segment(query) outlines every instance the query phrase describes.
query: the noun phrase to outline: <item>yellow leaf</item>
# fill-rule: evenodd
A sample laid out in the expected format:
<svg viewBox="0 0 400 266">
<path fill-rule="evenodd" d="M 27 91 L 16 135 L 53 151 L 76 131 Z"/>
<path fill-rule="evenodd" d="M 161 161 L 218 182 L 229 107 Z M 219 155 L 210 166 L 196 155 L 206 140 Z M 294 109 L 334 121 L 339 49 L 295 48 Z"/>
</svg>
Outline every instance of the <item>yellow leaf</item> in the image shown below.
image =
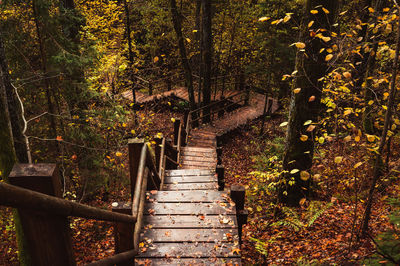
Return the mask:
<svg viewBox="0 0 400 266">
<path fill-rule="evenodd" d="M 370 13 L 374 13 L 375 12 L 374 8 L 370 7 L 368 9 Z"/>
<path fill-rule="evenodd" d="M 313 14 L 318 14 L 318 11 L 316 10 L 311 10 L 310 13 Z"/>
<path fill-rule="evenodd" d="M 159 59 L 156 55 L 156 57 L 154 57 L 153 62 L 156 63 L 160 60 Z"/>
<path fill-rule="evenodd" d="M 63 140 L 62 136 L 57 136 L 56 139 L 58 141 L 63 141 Z"/>
<path fill-rule="evenodd" d="M 260 20 L 259 21 L 263 22 L 268 20 L 271 18 L 269 17 L 262 17 L 258 19 Z"/>
<path fill-rule="evenodd" d="M 352 110 L 350 109 L 348 109 L 344 111 L 344 116 L 346 116 L 352 113 Z"/>
<path fill-rule="evenodd" d="M 302 171 L 301 170 L 300 175 L 301 180 L 306 181 L 310 178 L 310 174 L 306 171 Z"/>
<path fill-rule="evenodd" d="M 119 152 L 117 152 L 114 154 L 118 157 L 122 156 L 122 153 L 118 151 Z"/>
<path fill-rule="evenodd" d="M 312 132 L 315 128 L 315 126 L 313 125 L 309 125 L 307 129 L 307 132 Z"/>
<path fill-rule="evenodd" d="M 127 127 L 127 124 L 125 123 L 122 124 L 123 127 Z"/>
<path fill-rule="evenodd" d="M 189 43 L 192 41 L 188 38 L 186 38 L 186 41 Z"/>
<path fill-rule="evenodd" d="M 278 126 L 283 127 L 288 125 L 288 122 L 284 122 L 282 123 Z"/>
<path fill-rule="evenodd" d="M 310 28 L 314 23 L 314 21 L 310 21 L 308 24 L 308 28 Z"/>
<path fill-rule="evenodd" d="M 360 140 L 360 136 L 356 136 L 355 139 L 356 142 L 359 142 Z"/>
<path fill-rule="evenodd" d="M 311 102 L 313 102 L 315 100 L 315 96 L 311 96 L 308 101 Z"/>
<path fill-rule="evenodd" d="M 321 136 L 321 137 L 318 138 L 318 142 L 321 144 L 323 144 L 325 142 L 325 138 Z"/>
<path fill-rule="evenodd" d="M 137 132 L 135 130 L 131 130 L 131 133 L 134 134 Z"/>
<path fill-rule="evenodd" d="M 299 49 L 304 49 L 306 46 L 306 44 L 301 42 L 297 42 L 293 44 Z"/>
<path fill-rule="evenodd" d="M 290 174 L 295 174 L 300 171 L 299 170 L 299 169 L 292 169 L 290 172 Z"/>
<path fill-rule="evenodd" d="M 384 100 L 386 100 L 388 98 L 389 94 L 390 93 L 386 92 L 382 95 L 384 95 Z"/>
<path fill-rule="evenodd" d="M 171 118 L 171 121 L 174 122 L 177 120 L 175 118 Z"/>
<path fill-rule="evenodd" d="M 283 20 L 284 23 L 288 22 L 291 18 L 291 16 L 290 15 L 286 15 L 284 19 Z"/>
<path fill-rule="evenodd" d="M 299 202 L 300 205 L 304 205 L 306 201 L 306 198 L 302 198 Z"/>
<path fill-rule="evenodd" d="M 331 13 L 328 11 L 330 10 L 325 9 L 327 8 L 322 7 L 322 10 L 327 14 Z"/>
<path fill-rule="evenodd" d="M 363 162 L 359 162 L 357 163 L 352 167 L 356 169 L 357 168 L 363 164 Z"/>
<path fill-rule="evenodd" d="M 321 39 L 325 42 L 328 42 L 332 39 L 329 37 L 322 37 Z"/>
<path fill-rule="evenodd" d="M 344 139 L 345 142 L 347 142 L 351 141 L 352 137 L 349 135 L 348 137 L 347 135 Z"/>
<path fill-rule="evenodd" d="M 375 136 L 373 135 L 371 135 L 367 134 L 367 139 L 369 142 L 373 142 L 375 140 Z"/>
<path fill-rule="evenodd" d="M 308 136 L 306 135 L 301 135 L 300 140 L 304 142 L 308 140 Z"/>
<path fill-rule="evenodd" d="M 343 75 L 344 77 L 349 79 L 350 77 L 351 79 L 351 75 L 352 76 L 350 72 L 344 72 Z"/>
<path fill-rule="evenodd" d="M 334 161 L 336 164 L 340 164 L 343 160 L 343 157 L 342 156 L 339 156 L 335 157 Z"/>
<path fill-rule="evenodd" d="M 298 94 L 301 90 L 301 88 L 297 88 L 293 90 L 294 94 Z"/>
<path fill-rule="evenodd" d="M 330 61 L 333 57 L 333 55 L 332 54 L 328 54 L 325 58 L 325 61 Z"/>
<path fill-rule="evenodd" d="M 375 101 L 371 100 L 368 102 L 368 105 L 372 105 L 374 102 Z"/>
</svg>

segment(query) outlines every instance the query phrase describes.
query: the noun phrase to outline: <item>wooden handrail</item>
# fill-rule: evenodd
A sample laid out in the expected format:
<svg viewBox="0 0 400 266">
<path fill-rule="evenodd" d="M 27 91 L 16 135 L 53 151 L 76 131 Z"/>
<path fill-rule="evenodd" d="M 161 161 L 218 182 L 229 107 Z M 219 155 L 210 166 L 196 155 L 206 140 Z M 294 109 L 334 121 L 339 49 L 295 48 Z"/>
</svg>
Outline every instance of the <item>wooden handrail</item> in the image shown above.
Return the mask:
<svg viewBox="0 0 400 266">
<path fill-rule="evenodd" d="M 178 137 L 177 148 L 178 152 L 177 159 L 178 164 L 179 164 L 181 155 L 181 149 L 182 129 L 182 125 L 181 123 L 179 124 Z"/>
<path fill-rule="evenodd" d="M 227 109 L 227 108 L 246 100 L 247 99 L 240 99 L 226 106 L 224 106 L 215 110 L 211 112 L 206 115 L 199 115 L 196 119 L 192 120 L 192 122 L 199 121 L 199 120 L 204 118 L 204 116 L 209 116 L 213 114 L 218 113 L 219 111 Z M 234 95 L 234 97 L 238 95 L 244 94 L 246 92 L 241 92 L 239 93 Z M 226 101 L 228 98 L 225 99 L 217 102 L 215 102 L 219 104 L 223 101 Z M 207 106 L 205 107 L 210 107 L 211 105 Z M 232 98 L 231 96 L 230 98 Z"/>
<path fill-rule="evenodd" d="M 0 183 L 0 205 L 16 208 L 28 209 L 45 212 L 65 217 L 69 217 L 69 216 L 106 221 L 129 223 L 133 224 L 137 221 L 137 216 L 126 215 L 105 210 L 74 202 L 26 189 L 5 183 Z"/>
<path fill-rule="evenodd" d="M 241 92 L 237 92 L 237 93 L 225 98 L 221 100 L 210 104 L 196 109 L 189 112 L 190 116 L 191 114 L 196 112 L 196 113 L 203 109 L 212 107 L 213 106 L 219 104 L 223 101 L 225 101 L 235 97 L 242 94 L 246 93 L 246 91 L 239 91 Z"/>
</svg>

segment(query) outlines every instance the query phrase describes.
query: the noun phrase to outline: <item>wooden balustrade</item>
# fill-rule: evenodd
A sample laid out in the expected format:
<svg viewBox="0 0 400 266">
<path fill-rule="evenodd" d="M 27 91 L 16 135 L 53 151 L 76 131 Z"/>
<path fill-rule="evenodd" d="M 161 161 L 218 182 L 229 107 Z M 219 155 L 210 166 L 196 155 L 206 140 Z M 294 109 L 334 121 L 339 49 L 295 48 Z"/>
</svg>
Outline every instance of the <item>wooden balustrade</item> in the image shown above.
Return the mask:
<svg viewBox="0 0 400 266">
<path fill-rule="evenodd" d="M 128 148 L 129 169 L 131 185 L 131 201 L 124 203 L 113 203 L 110 211 L 62 199 L 60 179 L 58 175 L 58 167 L 54 164 L 16 164 L 9 176 L 10 184 L 0 182 L 0 205 L 17 208 L 21 218 L 22 227 L 28 243 L 33 265 L 76 265 L 72 250 L 68 217 L 77 217 L 114 222 L 115 251 L 116 255 L 107 258 L 90 264 L 91 265 L 134 265 L 134 257 L 138 252 L 139 239 L 141 230 L 144 207 L 147 190 L 161 190 L 162 188 L 167 161 L 169 169 L 174 169 L 178 166 L 183 133 L 182 125 L 177 123 L 177 145 L 170 144 L 165 138 L 156 141 L 156 146 L 154 152 L 149 144 L 142 139 L 129 139 Z"/>
</svg>

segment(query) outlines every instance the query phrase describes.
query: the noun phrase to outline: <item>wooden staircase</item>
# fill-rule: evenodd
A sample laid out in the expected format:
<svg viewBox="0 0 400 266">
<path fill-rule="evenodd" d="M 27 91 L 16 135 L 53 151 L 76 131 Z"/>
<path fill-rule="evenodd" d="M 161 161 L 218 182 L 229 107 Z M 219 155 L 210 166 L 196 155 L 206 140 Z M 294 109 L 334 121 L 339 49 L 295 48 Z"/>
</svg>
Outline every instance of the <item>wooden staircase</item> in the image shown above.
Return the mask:
<svg viewBox="0 0 400 266">
<path fill-rule="evenodd" d="M 140 255 L 135 258 L 136 265 L 241 265 L 239 238 L 239 228 L 236 210 L 236 204 L 232 201 L 228 192 L 218 190 L 218 179 L 216 174 L 217 160 L 215 133 L 200 132 L 192 136 L 190 144 L 182 149 L 180 166 L 178 170 L 169 170 L 165 171 L 163 191 L 148 191 L 145 208 L 141 241 Z"/>
</svg>

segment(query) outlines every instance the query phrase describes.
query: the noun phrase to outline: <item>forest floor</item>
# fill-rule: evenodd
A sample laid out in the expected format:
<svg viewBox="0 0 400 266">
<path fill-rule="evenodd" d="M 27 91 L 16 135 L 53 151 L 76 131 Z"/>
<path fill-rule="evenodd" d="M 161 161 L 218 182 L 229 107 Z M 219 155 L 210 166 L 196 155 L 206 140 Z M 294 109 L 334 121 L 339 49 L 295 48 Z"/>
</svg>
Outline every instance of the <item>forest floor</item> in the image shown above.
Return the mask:
<svg viewBox="0 0 400 266">
<path fill-rule="evenodd" d="M 303 202 L 300 208 L 286 209 L 282 208 L 277 213 L 273 187 L 267 185 L 274 179 L 261 174 L 269 158 L 282 152 L 284 132 L 279 124 L 285 120 L 281 115 L 268 120 L 265 124 L 263 137 L 259 136 L 260 120 L 230 134 L 225 140 L 223 148 L 223 161 L 226 171 L 227 189 L 231 184 L 238 183 L 245 185 L 247 198 L 246 207 L 249 211 L 249 222 L 244 228 L 242 251 L 243 265 L 265 264 L 278 265 L 309 265 L 313 264 L 362 265 L 367 257 L 374 253 L 376 248 L 370 238 L 356 242 L 356 234 L 362 217 L 366 186 L 370 170 L 367 166 L 356 174 L 351 163 L 363 160 L 361 153 L 354 152 L 356 148 L 337 141 L 328 142 L 317 153 L 313 172 L 321 174 L 320 181 L 313 186 L 314 192 L 309 200 Z M 71 225 L 74 250 L 79 265 L 111 255 L 114 251 L 113 229 L 110 223 L 79 219 L 71 219 Z M 390 207 L 384 200 L 391 196 L 399 195 L 400 189 L 398 178 L 387 177 L 379 188 L 373 208 L 369 235 L 374 236 L 390 227 L 388 216 Z M 11 210 L 7 208 L 0 208 L 0 265 L 18 265 L 14 231 L 11 216 Z M 181 113 L 175 111 L 171 108 L 162 108 L 156 113 L 150 110 L 138 111 L 139 116 L 151 116 L 152 120 L 146 128 L 146 135 L 152 136 L 160 132 L 168 136 L 172 133 L 171 117 L 182 117 Z M 112 202 L 126 200 L 129 192 L 121 188 L 109 194 L 107 201 L 100 195 L 86 203 L 93 206 L 109 207 Z M 399 150 L 396 145 L 393 149 L 391 166 L 399 167 Z M 335 165 L 334 155 L 339 153 L 348 159 L 341 166 Z"/>
</svg>

